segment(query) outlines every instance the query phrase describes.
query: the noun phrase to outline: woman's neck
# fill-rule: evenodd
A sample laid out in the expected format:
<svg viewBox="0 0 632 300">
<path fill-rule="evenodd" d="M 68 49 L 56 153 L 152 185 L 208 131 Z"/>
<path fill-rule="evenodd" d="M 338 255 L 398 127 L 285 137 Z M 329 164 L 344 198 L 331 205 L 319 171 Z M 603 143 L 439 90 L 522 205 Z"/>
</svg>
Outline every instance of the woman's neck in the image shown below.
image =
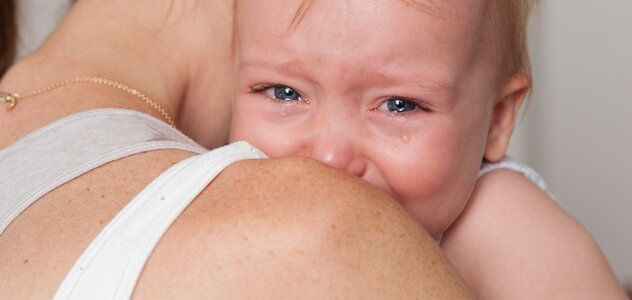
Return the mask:
<svg viewBox="0 0 632 300">
<path fill-rule="evenodd" d="M 230 21 L 211 21 L 223 17 L 212 15 L 227 12 L 207 7 L 213 5 L 227 7 L 230 2 L 222 0 L 203 2 L 196 7 L 191 1 L 156 0 L 152 1 L 116 1 L 84 0 L 77 3 L 57 29 L 39 50 L 14 66 L 0 83 L 0 91 L 25 92 L 35 90 L 56 82 L 78 77 L 96 76 L 118 81 L 145 93 L 174 118 L 179 127 L 184 124 L 185 133 L 193 127 L 194 120 L 188 120 L 194 105 L 203 103 L 202 99 L 209 99 L 207 92 L 212 95 L 226 90 L 230 87 L 200 84 L 206 68 L 211 73 L 229 73 L 227 48 L 229 40 L 222 47 L 212 44 L 213 31 Z M 10 125 L 16 129 L 13 136 L 18 137 L 51 121 L 81 110 L 100 107 L 121 107 L 135 109 L 162 117 L 133 96 L 106 86 L 75 84 L 21 102 L 22 109 L 6 113 L 8 118 L 1 117 L 0 125 Z M 209 134 L 224 135 L 229 125 L 217 124 L 217 132 Z M 47 112 L 39 122 L 32 120 L 33 114 L 39 111 Z"/>
</svg>

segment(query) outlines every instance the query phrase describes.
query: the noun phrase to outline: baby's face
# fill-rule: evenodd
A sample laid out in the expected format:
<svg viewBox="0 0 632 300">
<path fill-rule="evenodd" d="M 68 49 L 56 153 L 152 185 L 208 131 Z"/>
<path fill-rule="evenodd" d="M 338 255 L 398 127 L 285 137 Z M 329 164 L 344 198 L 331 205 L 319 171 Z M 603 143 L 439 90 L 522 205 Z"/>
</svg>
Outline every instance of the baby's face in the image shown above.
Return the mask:
<svg viewBox="0 0 632 300">
<path fill-rule="evenodd" d="M 421 11 L 418 7 L 395 0 L 380 0 L 314 1 L 295 28 L 291 24 L 301 0 L 241 0 L 238 9 L 238 83 L 234 107 L 231 140 L 246 140 L 272 157 L 291 155 L 307 156 L 359 177 L 381 188 L 401 203 L 432 235 L 440 234 L 455 220 L 465 206 L 476 179 L 486 142 L 494 100 L 498 97 L 498 63 L 487 47 L 482 34 L 486 8 L 478 1 L 465 0 L 439 4 L 431 11 Z"/>
</svg>

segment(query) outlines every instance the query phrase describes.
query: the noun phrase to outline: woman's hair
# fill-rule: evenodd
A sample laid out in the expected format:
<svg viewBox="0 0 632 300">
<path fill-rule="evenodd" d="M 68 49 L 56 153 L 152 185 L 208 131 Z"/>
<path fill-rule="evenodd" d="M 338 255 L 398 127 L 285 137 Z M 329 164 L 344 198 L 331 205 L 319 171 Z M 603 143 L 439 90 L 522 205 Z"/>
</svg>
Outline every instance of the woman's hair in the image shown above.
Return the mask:
<svg viewBox="0 0 632 300">
<path fill-rule="evenodd" d="M 16 53 L 16 37 L 17 35 L 15 13 L 15 4 L 14 0 L 0 0 L 0 76 L 1 78 L 14 61 Z"/>
</svg>

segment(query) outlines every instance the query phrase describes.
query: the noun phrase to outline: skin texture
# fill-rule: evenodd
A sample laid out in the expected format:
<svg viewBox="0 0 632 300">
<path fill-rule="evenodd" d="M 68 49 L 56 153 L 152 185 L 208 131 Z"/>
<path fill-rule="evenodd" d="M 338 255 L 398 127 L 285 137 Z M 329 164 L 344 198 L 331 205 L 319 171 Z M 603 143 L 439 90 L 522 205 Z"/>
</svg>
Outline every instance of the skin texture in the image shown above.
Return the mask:
<svg viewBox="0 0 632 300">
<path fill-rule="evenodd" d="M 318 299 L 468 299 L 471 295 L 461 279 L 434 242 L 388 195 L 358 179 L 306 158 L 283 158 L 263 161 L 243 161 L 228 168 L 187 208 L 158 244 L 143 272 L 134 295 L 134 299 L 281 299 L 285 298 Z M 215 101 L 210 105 L 219 107 L 206 122 L 209 144 L 219 143 L 226 137 L 227 125 L 213 122 L 228 115 L 229 99 L 207 97 L 228 88 L 203 76 L 195 77 L 203 70 L 222 73 L 225 57 L 219 54 L 229 46 L 221 42 L 232 22 L 221 15 L 232 8 L 230 1 L 83 0 L 78 2 L 61 25 L 41 49 L 13 67 L 0 83 L 0 90 L 21 92 L 37 89 L 51 82 L 79 76 L 98 75 L 121 81 L 147 93 L 182 124 L 182 118 L 200 116 L 187 107 L 201 101 Z M 191 154 L 179 151 L 152 151 L 115 161 L 91 171 L 45 195 L 15 220 L 0 238 L 0 296 L 12 299 L 50 299 L 65 275 L 81 253 L 110 219 L 156 176 Z M 75 112 L 102 107 L 128 108 L 161 117 L 130 95 L 108 87 L 76 84 L 26 100 L 10 112 L 0 108 L 0 147 L 5 147 L 36 128 Z"/>
<path fill-rule="evenodd" d="M 314 2 L 298 26 L 292 27 L 293 13 L 279 14 L 279 11 L 296 11 L 301 1 L 272 1 L 240 1 L 238 9 L 238 83 L 230 140 L 247 140 L 271 156 L 300 155 L 321 161 L 337 169 L 362 178 L 385 191 L 400 202 L 432 235 L 437 236 L 444 232 L 462 211 L 473 187 L 485 150 L 496 160 L 502 156 L 513 127 L 513 119 L 528 83 L 521 75 L 498 84 L 497 58 L 485 43 L 487 37 L 482 34 L 488 7 L 480 1 L 457 1 L 451 5 L 441 3 L 434 15 L 399 1 L 383 0 L 366 3 L 362 1 Z M 389 111 L 387 104 L 401 98 L 413 108 L 409 111 L 398 113 Z M 304 100 L 285 99 L 275 96 L 275 89 L 290 87 Z"/>
</svg>

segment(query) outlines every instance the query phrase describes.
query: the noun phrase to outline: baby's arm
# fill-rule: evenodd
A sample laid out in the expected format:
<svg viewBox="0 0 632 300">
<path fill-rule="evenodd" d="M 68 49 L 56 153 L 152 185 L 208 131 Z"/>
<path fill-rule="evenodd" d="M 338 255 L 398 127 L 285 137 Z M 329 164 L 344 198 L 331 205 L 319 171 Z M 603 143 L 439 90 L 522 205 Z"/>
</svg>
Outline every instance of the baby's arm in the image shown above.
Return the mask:
<svg viewBox="0 0 632 300">
<path fill-rule="evenodd" d="M 588 232 L 545 193 L 520 174 L 509 170 L 498 170 L 488 173 L 479 179 L 466 209 L 453 226 L 444 236 L 442 247 L 448 257 L 480 299 L 627 299 L 599 248 Z"/>
</svg>

